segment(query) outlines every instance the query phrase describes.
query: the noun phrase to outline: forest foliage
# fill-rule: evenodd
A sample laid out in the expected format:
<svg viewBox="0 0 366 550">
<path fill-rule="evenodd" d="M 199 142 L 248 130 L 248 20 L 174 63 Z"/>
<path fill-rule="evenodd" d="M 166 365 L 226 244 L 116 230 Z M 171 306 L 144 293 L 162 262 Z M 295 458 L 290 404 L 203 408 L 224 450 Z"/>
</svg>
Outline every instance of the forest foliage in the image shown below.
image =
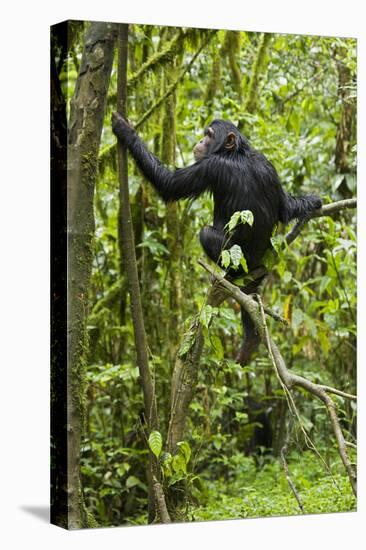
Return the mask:
<svg viewBox="0 0 366 550">
<path fill-rule="evenodd" d="M 147 434 L 126 274 L 122 253 L 116 141 L 111 129 L 111 113 L 117 109 L 117 41 L 106 99 L 94 193 L 91 271 L 85 309 L 85 337 L 82 353 L 82 400 L 79 468 L 83 506 L 96 526 L 146 523 L 148 519 L 149 481 L 147 473 L 149 454 L 154 456 L 172 520 L 206 520 L 355 510 L 356 502 L 332 432 L 325 405 L 300 387 L 293 390 L 298 416 L 292 412 L 264 344 L 245 368 L 234 361 L 242 339 L 240 308 L 232 298 L 215 307 L 205 305 L 211 278 L 197 261 L 203 256 L 198 237 L 199 229 L 212 221 L 212 198 L 208 195 L 165 205 L 129 158 L 129 188 L 137 264 L 150 365 L 160 424 Z M 128 118 L 151 150 L 172 169 L 193 163 L 192 149 L 211 120 L 221 118 L 235 122 L 254 147 L 264 153 L 276 167 L 285 190 L 295 194 L 318 193 L 325 204 L 356 197 L 356 43 L 354 39 L 247 32 L 171 28 L 135 24 L 129 26 L 127 92 Z M 290 228 L 277 227 L 278 255 L 262 292 L 262 303 L 283 318 L 286 323 L 267 317 L 268 330 L 281 352 L 288 369 L 313 382 L 356 395 L 356 231 L 355 210 L 343 210 L 334 216 L 311 219 L 291 246 L 283 246 L 283 237 Z M 167 449 L 172 377 L 175 361 L 190 349 L 191 321 L 198 314 L 205 339 L 184 436 L 174 451 Z M 67 116 L 72 112 L 72 99 L 77 85 L 89 23 L 70 22 L 67 52 L 55 47 L 59 75 Z M 337 394 L 334 399 L 352 462 L 356 461 L 356 401 Z M 285 446 L 288 474 L 303 504 L 301 509 L 288 482 L 281 452 Z"/>
</svg>

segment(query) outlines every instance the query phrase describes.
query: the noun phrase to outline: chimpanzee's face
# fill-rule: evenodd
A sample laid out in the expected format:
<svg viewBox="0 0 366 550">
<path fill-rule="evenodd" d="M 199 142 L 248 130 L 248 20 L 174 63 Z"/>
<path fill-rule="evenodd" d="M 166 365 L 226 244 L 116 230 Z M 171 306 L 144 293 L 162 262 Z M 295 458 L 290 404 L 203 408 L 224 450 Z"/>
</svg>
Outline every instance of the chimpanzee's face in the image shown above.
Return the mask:
<svg viewBox="0 0 366 550">
<path fill-rule="evenodd" d="M 204 133 L 204 138 L 197 143 L 193 150 L 195 161 L 199 161 L 206 157 L 211 147 L 214 140 L 214 130 L 209 126 Z"/>
</svg>

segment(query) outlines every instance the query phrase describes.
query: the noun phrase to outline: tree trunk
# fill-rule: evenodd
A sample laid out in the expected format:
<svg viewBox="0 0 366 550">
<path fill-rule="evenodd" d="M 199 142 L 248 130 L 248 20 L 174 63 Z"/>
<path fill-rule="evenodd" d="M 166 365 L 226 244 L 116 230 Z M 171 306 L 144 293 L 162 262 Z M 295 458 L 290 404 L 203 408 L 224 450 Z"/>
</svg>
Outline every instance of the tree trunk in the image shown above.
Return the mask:
<svg viewBox="0 0 366 550">
<path fill-rule="evenodd" d="M 169 251 L 169 265 L 168 269 L 169 285 L 169 317 L 168 322 L 169 362 L 173 366 L 178 346 L 180 336 L 176 326 L 181 326 L 182 320 L 181 308 L 182 298 L 181 268 L 180 264 L 182 256 L 182 248 L 181 243 L 183 239 L 181 232 L 182 225 L 179 218 L 179 208 L 176 201 L 166 205 L 167 247 Z M 164 105 L 162 127 L 161 150 L 161 159 L 164 164 L 174 169 L 175 165 L 176 134 L 175 119 L 176 94 L 174 91 L 167 99 Z M 164 93 L 174 80 L 175 73 L 174 62 L 166 64 L 164 76 Z"/>
<path fill-rule="evenodd" d="M 103 123 L 108 89 L 112 66 L 117 27 L 112 23 L 91 23 L 85 37 L 85 42 L 81 65 L 70 109 L 68 149 L 68 180 L 67 185 L 68 199 L 67 224 L 68 246 L 68 270 L 67 274 L 68 286 L 68 330 L 67 417 L 67 455 L 68 527 L 72 529 L 87 526 L 87 521 L 83 509 L 80 484 L 80 445 L 83 427 L 84 408 L 85 360 L 88 343 L 85 323 L 88 304 L 87 300 L 92 260 L 92 248 L 94 232 L 94 215 L 93 206 L 98 154 Z"/>
<path fill-rule="evenodd" d="M 130 295 L 132 320 L 133 322 L 137 361 L 144 399 L 145 419 L 148 437 L 151 431 L 158 429 L 158 417 L 154 385 L 149 366 L 147 342 L 142 309 L 140 288 L 137 265 L 129 195 L 127 149 L 119 143 L 118 148 L 118 165 L 120 188 L 120 216 L 123 259 Z M 148 510 L 150 522 L 155 521 L 157 514 L 162 522 L 170 521 L 165 502 L 165 498 L 160 482 L 160 468 L 154 455 L 150 451 L 148 470 L 149 492 Z M 122 116 L 127 117 L 127 70 L 128 48 L 128 24 L 120 24 L 119 28 L 118 49 L 119 53 L 118 68 L 118 87 L 117 108 Z"/>
</svg>

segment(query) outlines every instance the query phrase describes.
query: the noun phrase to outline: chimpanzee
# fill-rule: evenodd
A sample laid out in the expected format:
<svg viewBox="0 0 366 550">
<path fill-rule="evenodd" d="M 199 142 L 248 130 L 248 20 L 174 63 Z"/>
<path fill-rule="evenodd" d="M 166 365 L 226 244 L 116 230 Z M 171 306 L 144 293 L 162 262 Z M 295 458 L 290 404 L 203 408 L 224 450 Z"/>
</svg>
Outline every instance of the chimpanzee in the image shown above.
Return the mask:
<svg viewBox="0 0 366 550">
<path fill-rule="evenodd" d="M 216 263 L 220 263 L 221 251 L 236 244 L 240 246 L 247 262 L 249 272 L 262 265 L 262 260 L 265 253 L 271 246 L 271 238 L 274 227 L 279 222 L 287 223 L 291 220 L 304 218 L 308 213 L 321 207 L 322 203 L 321 199 L 315 195 L 295 197 L 283 190 L 274 167 L 265 156 L 251 147 L 248 141 L 230 121 L 215 120 L 205 129 L 203 139 L 194 147 L 193 154 L 196 162 L 190 166 L 171 171 L 161 164 L 158 158 L 148 151 L 145 145 L 127 121 L 117 113 L 112 114 L 112 128 L 119 141 L 128 148 L 145 177 L 151 182 L 165 202 L 188 198 L 196 198 L 207 190 L 214 196 L 214 214 L 213 225 L 203 227 L 200 232 L 200 242 L 208 257 Z M 247 313 L 242 309 L 242 318 L 245 329 L 245 339 L 238 357 L 239 363 L 246 364 L 259 342 L 259 338 Z M 225 227 L 235 211 L 250 210 L 254 217 L 254 225 L 242 224 L 238 225 L 228 239 Z M 256 293 L 264 275 L 242 288 L 247 294 Z M 239 271 L 228 270 L 229 277 L 243 275 Z"/>
<path fill-rule="evenodd" d="M 247 443 L 246 449 L 249 454 L 255 453 L 256 451 L 264 449 L 268 450 L 272 448 L 273 440 L 273 432 L 271 422 L 272 402 L 250 396 L 246 396 L 245 401 L 245 410 L 248 415 L 249 422 L 254 425 L 253 433 Z"/>
</svg>

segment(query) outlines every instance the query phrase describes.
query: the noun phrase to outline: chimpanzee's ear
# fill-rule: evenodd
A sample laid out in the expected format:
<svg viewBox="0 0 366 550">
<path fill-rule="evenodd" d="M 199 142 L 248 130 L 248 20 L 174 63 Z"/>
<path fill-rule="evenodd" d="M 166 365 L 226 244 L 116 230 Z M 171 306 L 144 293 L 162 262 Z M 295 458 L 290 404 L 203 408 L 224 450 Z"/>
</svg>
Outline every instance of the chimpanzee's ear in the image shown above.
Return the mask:
<svg viewBox="0 0 366 550">
<path fill-rule="evenodd" d="M 225 149 L 232 149 L 235 147 L 236 143 L 236 137 L 234 132 L 229 132 L 225 140 L 225 146 L 224 144 Z"/>
</svg>

